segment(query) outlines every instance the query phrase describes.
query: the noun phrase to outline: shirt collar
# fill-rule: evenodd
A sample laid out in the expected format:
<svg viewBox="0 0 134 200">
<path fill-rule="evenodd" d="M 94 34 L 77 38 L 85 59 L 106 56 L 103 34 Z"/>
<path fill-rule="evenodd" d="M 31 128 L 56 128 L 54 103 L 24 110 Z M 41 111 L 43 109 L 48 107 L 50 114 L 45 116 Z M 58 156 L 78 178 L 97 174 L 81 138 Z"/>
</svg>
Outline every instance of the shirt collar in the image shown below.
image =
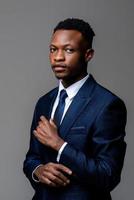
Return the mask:
<svg viewBox="0 0 134 200">
<path fill-rule="evenodd" d="M 68 88 L 64 88 L 63 84 L 62 83 L 60 79 L 59 83 L 59 87 L 58 96 L 59 96 L 61 90 L 64 90 L 62 89 L 66 90 L 68 97 L 70 100 L 74 97 L 85 82 L 89 77 L 89 74 L 87 75 L 82 79 L 69 86 Z"/>
</svg>

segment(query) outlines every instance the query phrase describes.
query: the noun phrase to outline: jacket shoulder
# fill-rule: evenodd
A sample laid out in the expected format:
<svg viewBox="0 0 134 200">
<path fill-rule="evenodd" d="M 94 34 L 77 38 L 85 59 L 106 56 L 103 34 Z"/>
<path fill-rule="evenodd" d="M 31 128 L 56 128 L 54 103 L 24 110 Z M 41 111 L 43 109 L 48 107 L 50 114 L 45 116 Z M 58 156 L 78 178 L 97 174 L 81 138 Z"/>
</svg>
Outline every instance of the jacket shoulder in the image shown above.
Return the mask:
<svg viewBox="0 0 134 200">
<path fill-rule="evenodd" d="M 97 102 L 95 103 L 97 104 L 101 104 L 101 106 L 105 106 L 104 107 L 114 102 L 116 102 L 126 109 L 126 107 L 124 101 L 117 95 L 102 85 L 95 80 L 94 79 L 95 88 L 93 94 L 92 93 L 93 101 Z"/>
<path fill-rule="evenodd" d="M 98 83 L 96 83 L 96 91 L 97 95 L 101 98 L 105 98 L 104 99 L 106 98 L 108 100 L 109 99 L 110 100 L 114 100 L 118 99 L 119 101 L 123 101 L 120 97 L 113 92 L 108 89 L 100 84 Z"/>
<path fill-rule="evenodd" d="M 51 90 L 47 93 L 39 98 L 37 102 L 36 107 L 45 103 L 46 101 L 48 103 L 50 101 L 54 98 L 54 95 L 55 97 L 58 91 L 58 87 L 57 87 Z"/>
<path fill-rule="evenodd" d="M 122 99 L 114 93 L 99 83 L 98 84 L 98 80 L 97 82 L 91 74 L 90 73 L 90 77 L 89 81 L 90 79 L 89 85 L 90 83 L 95 87 L 93 87 L 94 89 L 92 91 L 92 95 L 96 97 L 97 99 L 97 97 L 101 100 L 105 100 L 105 98 L 107 102 L 108 100 L 110 101 L 116 99 L 118 99 L 122 101 Z"/>
</svg>

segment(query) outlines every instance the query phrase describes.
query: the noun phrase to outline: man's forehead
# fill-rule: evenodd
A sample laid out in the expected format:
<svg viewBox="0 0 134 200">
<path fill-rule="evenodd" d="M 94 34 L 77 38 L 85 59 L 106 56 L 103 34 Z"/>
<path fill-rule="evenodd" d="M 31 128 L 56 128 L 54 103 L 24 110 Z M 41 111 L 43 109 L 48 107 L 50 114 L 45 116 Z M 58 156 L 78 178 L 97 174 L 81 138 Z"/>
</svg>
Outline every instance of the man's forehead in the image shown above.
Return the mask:
<svg viewBox="0 0 134 200">
<path fill-rule="evenodd" d="M 83 38 L 81 32 L 80 32 L 76 30 L 67 30 L 61 29 L 59 30 L 58 30 L 54 33 L 53 34 L 51 39 L 51 43 L 59 42 L 63 43 L 70 42 L 81 42 L 79 41 L 83 40 Z"/>
</svg>

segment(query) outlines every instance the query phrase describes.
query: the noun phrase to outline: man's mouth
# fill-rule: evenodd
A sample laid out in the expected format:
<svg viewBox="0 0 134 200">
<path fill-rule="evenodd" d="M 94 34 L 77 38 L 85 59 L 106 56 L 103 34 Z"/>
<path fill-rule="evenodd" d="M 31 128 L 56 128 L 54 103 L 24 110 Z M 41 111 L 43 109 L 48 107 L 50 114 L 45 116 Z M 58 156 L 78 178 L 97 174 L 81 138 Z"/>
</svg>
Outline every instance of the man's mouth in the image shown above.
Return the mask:
<svg viewBox="0 0 134 200">
<path fill-rule="evenodd" d="M 54 71 L 64 71 L 66 67 L 65 65 L 53 65 L 52 67 Z"/>
</svg>

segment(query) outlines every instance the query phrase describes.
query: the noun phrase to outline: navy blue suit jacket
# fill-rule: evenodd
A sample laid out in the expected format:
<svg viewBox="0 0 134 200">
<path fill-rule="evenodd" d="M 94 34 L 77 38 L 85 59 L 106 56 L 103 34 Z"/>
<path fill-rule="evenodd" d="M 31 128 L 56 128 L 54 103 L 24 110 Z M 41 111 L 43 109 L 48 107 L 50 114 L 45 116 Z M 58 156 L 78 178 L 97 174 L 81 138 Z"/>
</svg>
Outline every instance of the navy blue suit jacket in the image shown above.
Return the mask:
<svg viewBox="0 0 134 200">
<path fill-rule="evenodd" d="M 24 162 L 24 172 L 30 181 L 35 191 L 33 199 L 38 200 L 79 200 L 110 200 L 111 198 L 110 193 L 120 181 L 121 172 L 123 164 L 126 147 L 126 143 L 124 142 L 126 118 L 126 109 L 122 100 L 98 84 L 91 75 L 81 88 L 73 100 L 67 112 L 59 129 L 59 135 L 68 143 L 61 155 L 60 163 L 70 168 L 74 172 L 74 176 L 70 177 L 71 183 L 66 187 L 57 189 L 48 187 L 44 184 L 34 182 L 32 178 L 32 171 L 40 164 L 44 164 L 50 162 L 56 162 L 57 152 L 43 145 L 34 137 L 33 132 L 37 125 L 41 115 L 43 115 L 47 118 L 50 119 L 53 104 L 57 95 L 58 89 L 57 87 L 39 99 L 35 109 L 31 130 L 31 134 L 30 147 Z"/>
</svg>

